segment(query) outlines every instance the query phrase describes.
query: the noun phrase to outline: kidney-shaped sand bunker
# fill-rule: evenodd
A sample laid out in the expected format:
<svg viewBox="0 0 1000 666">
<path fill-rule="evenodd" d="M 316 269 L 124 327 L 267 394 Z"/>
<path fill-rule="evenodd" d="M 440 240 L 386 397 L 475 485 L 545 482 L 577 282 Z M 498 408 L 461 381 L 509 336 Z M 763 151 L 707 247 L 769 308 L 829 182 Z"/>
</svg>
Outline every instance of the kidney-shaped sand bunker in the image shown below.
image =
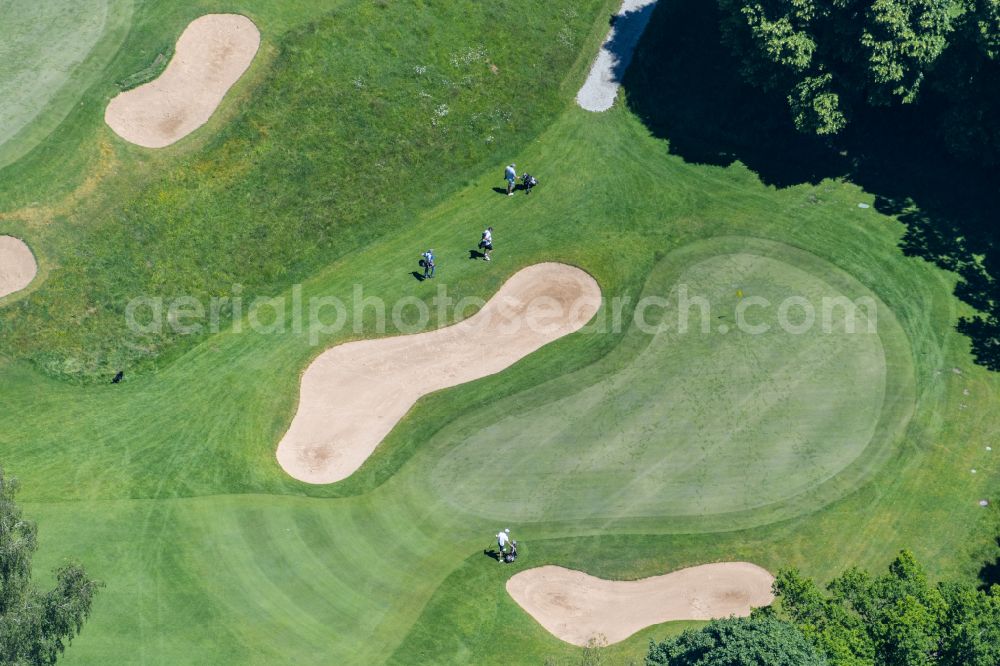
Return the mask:
<svg viewBox="0 0 1000 666">
<path fill-rule="evenodd" d="M 29 285 L 37 273 L 37 264 L 33 254 L 26 244 L 19 239 L 9 236 L 0 236 L 0 298 L 21 290 Z"/>
<path fill-rule="evenodd" d="M 110 101 L 105 113 L 105 121 L 122 138 L 132 143 L 149 148 L 165 147 L 186 136 L 208 121 L 230 88 L 248 68 L 259 48 L 260 34 L 253 22 L 244 16 L 232 14 L 212 14 L 200 17 L 189 24 L 178 40 L 174 56 L 165 70 L 156 80 L 120 94 Z"/>
<path fill-rule="evenodd" d="M 768 571 L 754 564 L 743 562 L 724 562 L 691 567 L 667 574 L 634 581 L 615 581 L 598 578 L 582 572 L 551 565 L 522 571 L 508 580 L 506 588 L 513 599 L 549 632 L 564 641 L 581 646 L 617 643 L 647 626 L 675 620 L 708 620 L 732 615 L 747 616 L 753 608 L 769 605 L 774 599 L 771 589 L 774 579 Z"/>
<path fill-rule="evenodd" d="M 296 479 L 317 484 L 341 481 L 360 467 L 381 441 L 422 395 L 499 372 L 546 344 L 582 328 L 600 307 L 601 293 L 595 279 L 580 269 L 558 263 L 542 263 L 523 269 L 510 278 L 477 314 L 455 325 L 425 333 L 345 343 L 325 351 L 308 367 L 301 380 L 299 409 L 277 449 L 277 459 L 282 468 Z"/>
</svg>

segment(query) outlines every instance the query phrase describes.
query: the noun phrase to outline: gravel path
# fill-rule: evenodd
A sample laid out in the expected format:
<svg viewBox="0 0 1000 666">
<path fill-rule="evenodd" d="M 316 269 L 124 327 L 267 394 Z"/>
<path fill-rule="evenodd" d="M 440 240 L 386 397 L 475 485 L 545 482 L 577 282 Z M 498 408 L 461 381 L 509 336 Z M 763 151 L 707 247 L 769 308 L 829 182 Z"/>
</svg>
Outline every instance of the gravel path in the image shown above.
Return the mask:
<svg viewBox="0 0 1000 666">
<path fill-rule="evenodd" d="M 581 107 L 589 111 L 602 112 L 611 108 L 617 95 L 621 80 L 631 60 L 633 52 L 651 16 L 657 0 L 623 0 L 622 7 L 615 16 L 611 29 L 594 62 L 587 79 L 577 95 L 576 100 Z"/>
</svg>

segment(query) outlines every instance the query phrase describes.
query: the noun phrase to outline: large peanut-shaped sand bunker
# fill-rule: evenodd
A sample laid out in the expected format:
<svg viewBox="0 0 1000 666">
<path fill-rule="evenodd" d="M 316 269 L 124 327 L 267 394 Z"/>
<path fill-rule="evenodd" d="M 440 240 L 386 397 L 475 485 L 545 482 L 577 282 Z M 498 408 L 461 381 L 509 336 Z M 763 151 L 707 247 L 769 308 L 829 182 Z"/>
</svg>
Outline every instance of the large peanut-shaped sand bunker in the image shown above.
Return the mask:
<svg viewBox="0 0 1000 666">
<path fill-rule="evenodd" d="M 37 273 L 37 264 L 34 256 L 26 244 L 19 239 L 9 236 L 0 236 L 0 298 L 21 290 L 29 285 Z"/>
<path fill-rule="evenodd" d="M 345 343 L 325 351 L 308 367 L 301 380 L 299 409 L 277 449 L 278 462 L 293 478 L 318 484 L 340 481 L 357 470 L 410 408 L 422 395 L 500 372 L 546 344 L 582 328 L 600 307 L 601 293 L 595 279 L 580 269 L 558 263 L 542 263 L 523 269 L 510 278 L 477 314 L 455 325 L 425 333 Z"/>
<path fill-rule="evenodd" d="M 691 567 L 664 575 L 633 581 L 610 581 L 559 566 L 544 566 L 520 572 L 508 580 L 506 589 L 514 600 L 549 632 L 564 641 L 580 646 L 596 643 L 613 645 L 647 626 L 675 620 L 706 620 L 731 616 L 748 616 L 752 608 L 770 605 L 774 598 L 770 588 L 775 580 L 767 570 L 747 562 L 726 562 Z"/>
<path fill-rule="evenodd" d="M 177 41 L 175 54 L 165 70 L 156 80 L 120 94 L 110 101 L 105 113 L 105 122 L 123 139 L 146 148 L 161 148 L 176 142 L 207 122 L 229 89 L 247 70 L 260 45 L 260 34 L 253 22 L 244 16 L 232 14 L 213 14 L 200 17 L 189 24 Z"/>
</svg>

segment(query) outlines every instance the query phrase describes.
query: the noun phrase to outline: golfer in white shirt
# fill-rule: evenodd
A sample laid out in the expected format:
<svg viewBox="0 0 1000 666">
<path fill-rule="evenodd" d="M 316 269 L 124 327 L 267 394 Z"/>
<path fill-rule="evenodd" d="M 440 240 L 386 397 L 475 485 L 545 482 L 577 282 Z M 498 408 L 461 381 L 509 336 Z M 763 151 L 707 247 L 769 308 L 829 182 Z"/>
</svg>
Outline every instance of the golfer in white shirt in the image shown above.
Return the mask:
<svg viewBox="0 0 1000 666">
<path fill-rule="evenodd" d="M 509 532 L 509 528 L 502 531 L 497 534 L 497 540 L 500 551 L 501 557 L 505 551 L 505 547 L 510 541 Z"/>
<path fill-rule="evenodd" d="M 515 186 L 516 174 L 516 165 L 512 163 L 505 168 L 505 180 L 507 184 L 507 188 L 506 192 L 508 196 L 513 196 Z"/>
<path fill-rule="evenodd" d="M 481 240 L 478 247 L 483 251 L 484 260 L 489 261 L 491 260 L 490 254 L 493 250 L 492 227 L 489 227 L 483 231 Z"/>
</svg>

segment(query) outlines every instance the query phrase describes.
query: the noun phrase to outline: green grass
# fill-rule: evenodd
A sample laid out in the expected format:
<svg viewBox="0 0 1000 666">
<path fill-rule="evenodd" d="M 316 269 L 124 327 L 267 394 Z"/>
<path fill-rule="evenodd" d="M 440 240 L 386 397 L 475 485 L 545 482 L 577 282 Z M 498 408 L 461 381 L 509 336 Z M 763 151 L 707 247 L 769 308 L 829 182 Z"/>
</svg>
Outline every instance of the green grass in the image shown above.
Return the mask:
<svg viewBox="0 0 1000 666">
<path fill-rule="evenodd" d="M 857 310 L 854 333 L 847 333 L 843 309 L 829 310 L 829 328 L 823 325 L 823 299 L 860 299 L 871 292 L 829 265 L 792 248 L 742 236 L 686 246 L 661 260 L 647 284 L 647 295 L 662 298 L 669 304 L 663 319 L 633 327 L 613 355 L 511 404 L 500 401 L 478 415 L 493 425 L 456 431 L 429 482 L 455 505 L 499 520 L 534 521 L 550 516 L 603 522 L 634 516 L 697 518 L 696 530 L 723 520 L 722 513 L 758 517 L 763 507 L 783 503 L 794 512 L 806 512 L 851 489 L 843 473 L 850 466 L 861 480 L 897 439 L 912 410 L 912 371 L 905 337 L 885 306 L 870 330 L 863 309 Z M 792 296 L 806 300 L 817 313 L 817 324 L 801 335 L 788 325 L 802 323 L 802 309 L 782 328 L 777 320 L 780 302 Z M 746 315 L 748 325 L 769 327 L 766 333 L 754 335 L 737 331 L 738 290 L 744 298 L 767 299 L 772 305 Z M 681 311 L 681 298 L 702 299 L 715 309 L 703 320 L 698 304 Z M 503 478 L 504 497 L 481 493 Z M 816 490 L 836 476 L 836 489 Z M 851 297 L 832 284 L 836 280 L 846 285 Z M 648 320 L 663 310 L 643 310 Z M 658 323 L 663 328 L 655 334 L 647 329 Z M 553 451 L 573 452 L 571 460 Z"/>
<path fill-rule="evenodd" d="M 271 48 L 208 127 L 174 149 L 152 155 L 108 140 L 99 126 L 70 116 L 75 144 L 97 152 L 103 141 L 116 168 L 51 222 L 0 217 L 0 229 L 31 230 L 53 265 L 37 291 L 7 307 L 0 372 L 0 462 L 22 481 L 26 514 L 40 522 L 40 572 L 71 555 L 107 582 L 90 621 L 66 654 L 65 663 L 576 663 L 582 652 L 551 637 L 507 598 L 503 582 L 517 570 L 550 562 L 613 578 L 639 578 L 702 562 L 741 559 L 829 578 L 851 564 L 881 569 L 902 546 L 912 548 L 937 578 L 972 578 L 989 550 L 997 517 L 976 503 L 993 491 L 1000 465 L 985 449 L 1000 430 L 998 379 L 970 362 L 967 341 L 952 328 L 963 308 L 951 294 L 955 278 L 897 250 L 902 224 L 856 204 L 873 196 L 837 180 L 776 190 L 739 164 L 724 168 L 685 164 L 622 106 L 599 116 L 576 109 L 571 98 L 606 27 L 607 3 L 547 2 L 533 31 L 474 3 L 425 2 L 403 25 L 395 3 L 364 3 L 303 27 L 307 5 L 259 6 L 255 15 Z M 114 302 L 129 293 L 173 293 L 242 275 L 259 290 L 288 295 L 287 283 L 303 277 L 303 295 L 350 295 L 355 284 L 390 302 L 409 294 L 430 301 L 440 284 L 454 297 L 487 297 L 523 265 L 552 260 L 577 264 L 594 274 L 607 298 L 628 299 L 627 319 L 641 295 L 667 295 L 681 283 L 731 315 L 738 296 L 871 296 L 878 304 L 878 335 L 641 334 L 632 327 L 584 332 L 559 340 L 495 376 L 424 397 L 352 478 L 328 487 L 293 482 L 277 467 L 273 449 L 294 413 L 299 373 L 320 350 L 354 334 L 325 335 L 318 347 L 291 329 L 269 335 L 230 331 L 179 342 L 121 385 L 78 386 L 63 378 L 87 374 L 38 369 L 47 357 L 63 363 L 80 347 L 120 344 Z M 464 115 L 485 100 L 534 111 L 527 129 L 506 128 L 502 146 L 477 146 L 409 125 L 411 82 L 400 74 L 429 37 L 438 68 L 473 44 L 485 43 L 504 74 L 526 53 L 547 53 L 570 24 L 574 55 L 547 64 L 551 78 L 537 91 L 529 70 L 515 87 L 494 88 L 490 74 L 447 103 Z M 148 66 L 158 48 L 202 7 L 136 8 L 145 56 L 117 56 L 108 85 Z M 323 218 L 328 208 L 316 182 L 336 182 L 338 220 L 330 250 L 317 249 L 298 265 L 283 267 L 280 259 L 315 240 L 292 222 Z M 275 226 L 235 264 L 227 254 L 244 239 L 222 213 L 263 209 Z M 499 168 L 509 158 L 538 175 L 542 184 L 530 198 L 497 196 Z M 337 114 L 305 107 L 324 81 L 350 81 L 359 71 L 371 87 L 330 90 L 354 101 Z M 509 525 L 524 547 L 518 564 L 503 568 L 482 554 L 496 528 Z M 615 663 L 641 659 L 648 640 L 682 628 L 672 624 L 647 629 L 605 653 Z M 324 168 L 368 154 L 386 156 L 388 174 L 329 177 Z M 439 256 L 437 285 L 412 280 L 417 254 L 430 244 Z M 497 250 L 491 264 L 467 260 L 484 226 L 494 225 Z M 56 167 L 33 155 L 13 166 L 29 182 Z M 64 184 L 38 196 L 54 207 L 77 184 L 71 159 Z M 92 324 L 79 317 L 93 307 L 109 309 Z M 384 203 L 394 214 L 363 230 Z M 246 196 L 259 190 L 275 195 L 281 204 Z M 433 173 L 410 168 L 436 156 Z M 158 10 L 172 18 L 154 30 Z"/>
<path fill-rule="evenodd" d="M 209 123 L 216 136 L 201 131 L 170 149 L 153 153 L 112 140 L 105 159 L 112 171 L 95 195 L 55 218 L 57 229 L 25 227 L 28 239 L 46 261 L 61 266 L 40 288 L 0 315 L 0 353 L 29 360 L 49 374 L 87 381 L 103 378 L 125 367 L 133 373 L 160 367 L 190 347 L 193 340 L 171 335 L 132 335 L 120 325 L 129 300 L 142 295 L 228 296 L 241 287 L 246 299 L 280 290 L 404 223 L 431 200 L 464 184 L 469 173 L 507 157 L 514 146 L 536 134 L 564 103 L 563 76 L 578 61 L 578 51 L 556 37 L 563 30 L 581 39 L 594 29 L 594 10 L 604 0 L 592 0 L 572 14 L 557 3 L 536 9 L 516 22 L 501 21 L 503 6 L 468 2 L 435 3 L 433 10 L 413 13 L 405 3 L 352 2 L 286 34 L 269 64 L 267 52 L 233 95 L 244 99 L 257 71 L 261 79 L 250 103 L 227 125 Z M 142 50 L 153 61 L 163 38 L 151 36 Z M 190 151 L 198 142 L 209 142 L 208 151 Z M 266 41 L 272 27 L 260 17 Z M 435 30 L 441 23 L 451 26 L 445 34 Z"/>
<path fill-rule="evenodd" d="M 0 167 L 6 166 L 31 150 L 70 114 L 87 88 L 97 81 L 123 40 L 131 19 L 133 5 L 127 0 L 82 0 L 70 3 L 38 2 L 27 0 L 11 0 L 4 5 L 4 19 L 0 29 Z"/>
</svg>

